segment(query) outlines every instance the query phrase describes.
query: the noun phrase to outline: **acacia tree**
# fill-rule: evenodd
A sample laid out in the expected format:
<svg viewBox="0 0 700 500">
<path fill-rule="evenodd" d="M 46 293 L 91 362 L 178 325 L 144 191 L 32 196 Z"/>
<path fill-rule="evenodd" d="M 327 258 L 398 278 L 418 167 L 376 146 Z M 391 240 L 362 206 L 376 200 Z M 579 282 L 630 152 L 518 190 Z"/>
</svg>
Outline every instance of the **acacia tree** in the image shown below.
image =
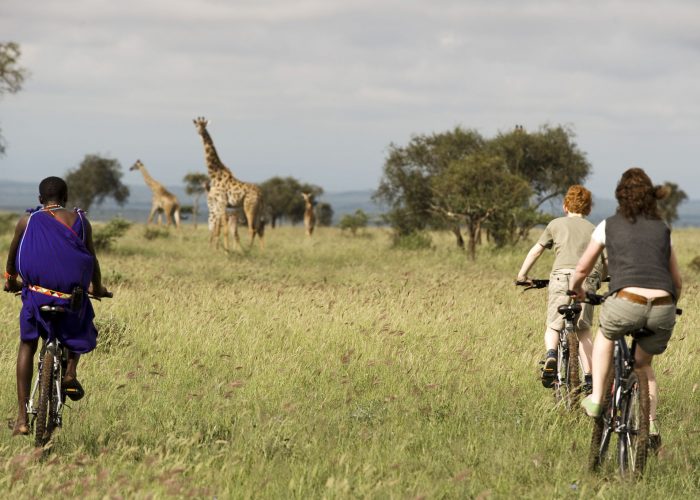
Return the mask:
<svg viewBox="0 0 700 500">
<path fill-rule="evenodd" d="M 21 55 L 20 47 L 17 43 L 11 42 L 6 43 L 0 43 L 0 96 L 6 93 L 15 93 L 21 90 L 23 84 L 28 75 L 28 71 L 17 64 Z M 0 130 L 0 155 L 4 154 L 5 150 L 4 141 Z"/>
<path fill-rule="evenodd" d="M 87 211 L 95 201 L 99 205 L 108 197 L 113 197 L 118 204 L 123 205 L 129 195 L 129 189 L 121 181 L 122 174 L 120 163 L 115 159 L 101 157 L 97 155 L 86 155 L 79 167 L 68 171 L 65 178 L 68 188 L 69 200 L 73 205 L 78 206 Z"/>
<path fill-rule="evenodd" d="M 667 181 L 663 185 L 667 192 L 667 196 L 657 202 L 661 216 L 670 226 L 678 219 L 678 206 L 682 203 L 687 200 L 688 196 L 677 184 Z"/>
<path fill-rule="evenodd" d="M 501 157 L 482 154 L 477 154 L 452 162 L 444 172 L 431 178 L 430 186 L 434 194 L 430 210 L 443 219 L 464 224 L 467 230 L 468 240 L 468 255 L 473 261 L 476 257 L 476 247 L 483 225 L 494 218 L 507 216 L 526 204 L 532 192 L 528 183 L 520 176 L 510 173 Z"/>
<path fill-rule="evenodd" d="M 293 177 L 288 177 L 284 178 L 276 176 L 260 184 L 264 196 L 267 214 L 270 218 L 271 226 L 274 228 L 280 220 L 285 219 L 295 224 L 303 220 L 303 216 L 305 207 L 303 199 L 301 195 L 302 192 L 311 193 L 316 197 L 320 196 L 323 192 L 322 188 L 318 186 L 306 183 L 302 183 Z"/>
<path fill-rule="evenodd" d="M 382 179 L 374 198 L 389 203 L 390 211 L 384 216 L 399 236 L 427 228 L 444 228 L 452 230 L 459 246 L 463 247 L 459 218 L 438 217 L 432 208 L 440 204 L 435 192 L 429 187 L 434 177 L 440 177 L 453 162 L 475 156 L 482 158 L 499 157 L 507 172 L 524 180 L 530 186 L 531 198 L 522 201 L 522 206 L 509 212 L 490 216 L 485 226 L 498 245 L 512 243 L 527 234 L 530 228 L 547 219 L 538 209 L 548 200 L 563 195 L 571 184 L 582 183 L 590 171 L 590 165 L 574 141 L 574 134 L 569 128 L 544 125 L 537 132 L 529 133 L 519 126 L 511 132 L 499 134 L 491 139 L 484 139 L 476 131 L 459 128 L 441 134 L 415 136 L 406 147 L 390 145 Z"/>
<path fill-rule="evenodd" d="M 488 150 L 504 159 L 509 172 L 520 176 L 529 182 L 533 195 L 532 204 L 536 209 L 551 199 L 563 196 L 571 185 L 583 183 L 591 171 L 590 164 L 574 140 L 575 135 L 569 127 L 544 125 L 534 132 L 527 132 L 520 126 L 506 133 L 500 133 L 488 142 Z"/>
<path fill-rule="evenodd" d="M 383 218 L 393 227 L 399 237 L 430 227 L 450 228 L 456 235 L 458 245 L 463 246 L 463 242 L 457 221 L 448 221 L 435 215 L 431 208 L 434 203 L 434 193 L 430 186 L 430 179 L 444 172 L 451 163 L 465 158 L 482 150 L 485 145 L 483 137 L 476 131 L 457 127 L 447 132 L 413 136 L 407 146 L 399 146 L 392 143 L 389 147 L 389 153 L 384 165 L 383 177 L 373 199 L 389 204 L 390 210 Z"/>
<path fill-rule="evenodd" d="M 333 221 L 334 212 L 332 207 L 329 203 L 325 202 L 321 202 L 316 207 L 318 222 L 319 226 L 326 227 L 331 226 Z"/>
<path fill-rule="evenodd" d="M 200 172 L 190 172 L 184 176 L 183 181 L 185 184 L 185 193 L 194 198 L 192 211 L 193 217 L 193 223 L 195 230 L 197 227 L 197 218 L 199 210 L 199 202 L 202 195 L 207 191 L 206 186 L 209 179 L 208 175 Z"/>
</svg>

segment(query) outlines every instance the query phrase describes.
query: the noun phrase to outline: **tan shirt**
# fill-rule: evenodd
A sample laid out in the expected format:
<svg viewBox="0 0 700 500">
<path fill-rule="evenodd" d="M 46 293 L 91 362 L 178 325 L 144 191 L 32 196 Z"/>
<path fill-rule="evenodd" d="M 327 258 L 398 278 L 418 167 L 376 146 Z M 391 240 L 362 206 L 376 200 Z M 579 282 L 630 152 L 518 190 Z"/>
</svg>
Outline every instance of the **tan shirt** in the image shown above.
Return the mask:
<svg viewBox="0 0 700 500">
<path fill-rule="evenodd" d="M 547 226 L 537 242 L 542 246 L 549 249 L 554 249 L 555 257 L 552 271 L 563 269 L 575 269 L 578 262 L 588 245 L 595 227 L 592 223 L 580 216 L 570 215 L 552 220 Z M 601 265 L 599 261 L 592 274 L 601 274 Z"/>
</svg>

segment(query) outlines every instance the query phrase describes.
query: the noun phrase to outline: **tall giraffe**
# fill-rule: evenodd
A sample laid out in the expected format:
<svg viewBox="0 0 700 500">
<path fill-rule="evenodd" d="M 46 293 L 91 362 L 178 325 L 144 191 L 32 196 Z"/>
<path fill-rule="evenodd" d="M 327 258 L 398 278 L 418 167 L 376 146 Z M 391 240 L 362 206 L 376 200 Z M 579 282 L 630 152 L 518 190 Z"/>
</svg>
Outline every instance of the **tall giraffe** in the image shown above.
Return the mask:
<svg viewBox="0 0 700 500">
<path fill-rule="evenodd" d="M 157 211 L 162 210 L 166 218 L 166 225 L 170 225 L 173 221 L 176 228 L 180 228 L 180 205 L 177 197 L 170 192 L 161 184 L 152 178 L 139 158 L 129 171 L 140 170 L 145 182 L 152 192 L 152 207 L 147 222 L 149 225 Z M 160 214 L 158 218 L 160 225 Z"/>
<path fill-rule="evenodd" d="M 312 193 L 305 193 L 301 192 L 305 202 L 304 221 L 305 230 L 308 237 L 311 237 L 315 227 L 316 218 L 314 209 L 315 201 Z"/>
<path fill-rule="evenodd" d="M 225 165 L 220 160 L 212 139 L 207 130 L 208 121 L 203 117 L 199 117 L 193 120 L 198 133 L 202 138 L 210 183 L 210 188 L 207 195 L 207 201 L 209 216 L 210 243 L 216 240 L 217 247 L 222 227 L 224 231 L 224 249 L 229 251 L 228 231 L 229 222 L 226 210 L 227 205 L 237 208 L 242 208 L 247 220 L 251 248 L 256 234 L 260 237 L 260 248 L 264 248 L 263 196 L 260 187 L 255 184 L 239 181 Z M 231 227 L 237 245 L 241 247 L 236 224 L 232 223 Z"/>
</svg>

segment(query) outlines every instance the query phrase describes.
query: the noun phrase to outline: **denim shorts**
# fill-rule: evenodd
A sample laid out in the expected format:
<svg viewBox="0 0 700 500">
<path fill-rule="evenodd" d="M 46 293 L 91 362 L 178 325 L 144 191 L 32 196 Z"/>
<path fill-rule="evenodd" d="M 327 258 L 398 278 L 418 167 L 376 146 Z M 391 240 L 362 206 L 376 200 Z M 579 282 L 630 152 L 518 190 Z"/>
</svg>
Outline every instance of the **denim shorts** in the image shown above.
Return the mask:
<svg viewBox="0 0 700 500">
<path fill-rule="evenodd" d="M 607 298 L 602 306 L 600 316 L 600 324 L 603 335 L 610 340 L 616 340 L 630 332 L 644 327 L 654 332 L 654 335 L 638 339 L 637 343 L 646 353 L 654 355 L 663 353 L 666 349 L 676 321 L 676 304 L 659 305 L 645 304 L 639 304 L 613 295 Z"/>
</svg>

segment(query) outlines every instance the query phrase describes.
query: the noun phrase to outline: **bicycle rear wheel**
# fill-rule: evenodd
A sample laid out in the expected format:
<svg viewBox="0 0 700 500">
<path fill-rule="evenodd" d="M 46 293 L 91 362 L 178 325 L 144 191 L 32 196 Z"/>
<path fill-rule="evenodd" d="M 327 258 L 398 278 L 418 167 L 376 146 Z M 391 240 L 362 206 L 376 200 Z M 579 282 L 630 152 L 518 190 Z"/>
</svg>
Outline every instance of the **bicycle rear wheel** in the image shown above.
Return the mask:
<svg viewBox="0 0 700 500">
<path fill-rule="evenodd" d="M 51 418 L 49 406 L 52 398 L 54 378 L 54 355 L 49 349 L 45 349 L 43 355 L 41 368 L 39 372 L 39 392 L 36 421 L 35 422 L 35 447 L 43 447 L 50 437 L 51 429 L 52 426 L 50 422 Z"/>
<path fill-rule="evenodd" d="M 564 350 L 560 342 L 558 350 L 558 367 L 557 380 L 555 384 L 554 393 L 556 401 L 564 404 L 566 408 L 570 410 L 575 409 L 578 401 L 579 388 L 580 384 L 578 348 L 578 336 L 573 332 L 567 333 L 567 346 Z"/>
<path fill-rule="evenodd" d="M 589 455 L 589 469 L 596 472 L 603 464 L 607 457 L 608 450 L 613 430 L 614 420 L 613 393 L 615 389 L 613 382 L 614 378 L 612 366 L 603 386 L 605 388 L 603 398 L 601 405 L 602 411 L 600 416 L 595 418 Z"/>
<path fill-rule="evenodd" d="M 624 386 L 624 390 L 621 403 L 622 430 L 619 434 L 618 449 L 620 471 L 621 475 L 627 477 L 640 476 L 643 472 L 647 455 L 647 445 L 649 433 L 649 393 L 648 382 L 646 374 L 640 370 L 635 369 L 630 375 Z"/>
</svg>

